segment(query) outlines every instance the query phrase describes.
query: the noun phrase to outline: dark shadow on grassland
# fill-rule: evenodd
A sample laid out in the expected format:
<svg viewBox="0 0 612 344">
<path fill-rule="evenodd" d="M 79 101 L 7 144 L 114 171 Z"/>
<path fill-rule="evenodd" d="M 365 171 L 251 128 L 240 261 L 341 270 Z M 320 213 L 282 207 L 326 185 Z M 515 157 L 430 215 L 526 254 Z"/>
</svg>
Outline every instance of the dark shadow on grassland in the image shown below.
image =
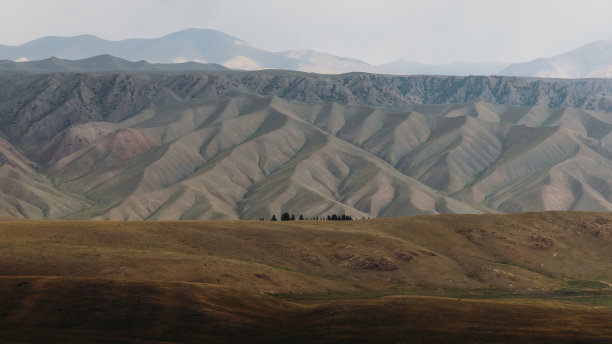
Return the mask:
<svg viewBox="0 0 612 344">
<path fill-rule="evenodd" d="M 231 288 L 204 284 L 52 277 L 2 277 L 0 281 L 0 340 L 4 343 L 81 343 L 85 342 L 108 343 L 239 343 L 252 342 L 343 343 L 565 343 L 580 342 L 609 343 L 612 339 L 612 312 L 556 302 L 541 301 L 533 303 L 528 300 L 477 300 L 414 296 L 388 297 L 372 300 L 349 300 L 308 303 L 295 303 L 264 295 Z"/>
</svg>

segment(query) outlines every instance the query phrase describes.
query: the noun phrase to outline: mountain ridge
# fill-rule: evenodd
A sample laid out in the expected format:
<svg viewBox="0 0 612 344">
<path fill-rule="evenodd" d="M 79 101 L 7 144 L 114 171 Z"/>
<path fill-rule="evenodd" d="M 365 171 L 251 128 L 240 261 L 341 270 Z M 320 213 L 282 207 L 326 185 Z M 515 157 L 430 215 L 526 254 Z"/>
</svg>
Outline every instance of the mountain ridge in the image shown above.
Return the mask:
<svg viewBox="0 0 612 344">
<path fill-rule="evenodd" d="M 596 41 L 556 56 L 519 63 L 489 62 L 464 62 L 458 61 L 446 64 L 430 64 L 419 62 L 411 62 L 401 59 L 376 65 L 367 63 L 356 58 L 339 56 L 306 48 L 275 52 L 269 51 L 238 38 L 216 30 L 190 28 L 155 38 L 131 38 L 114 41 L 87 34 L 68 37 L 48 36 L 30 41 L 18 46 L 0 45 L 0 60 L 4 59 L 23 62 L 44 60 L 56 56 L 62 59 L 79 60 L 107 54 L 130 61 L 148 61 L 154 64 L 184 63 L 189 62 L 216 64 L 232 69 L 249 70 L 277 69 L 330 74 L 357 72 L 404 75 L 491 75 L 556 78 L 612 78 L 612 65 L 609 61 L 612 55 L 612 41 Z"/>
<path fill-rule="evenodd" d="M 287 211 L 311 217 L 342 213 L 358 218 L 403 216 L 411 214 L 505 212 L 540 210 L 612 210 L 611 160 L 612 118 L 607 112 L 567 108 L 548 108 L 542 104 L 570 104 L 607 106 L 604 97 L 586 104 L 581 95 L 589 95 L 593 88 L 608 89 L 609 81 L 532 80 L 503 77 L 398 77 L 356 73 L 334 76 L 282 71 L 248 72 L 216 71 L 202 74 L 128 73 L 0 73 L 0 129 L 6 141 L 0 170 L 7 177 L 0 189 L 4 215 L 33 218 L 158 219 L 256 219 Z M 485 103 L 488 98 L 511 105 Z M 515 106 L 524 102 L 533 104 L 527 107 Z M 426 104 L 443 100 L 448 104 Z M 457 99 L 471 102 L 451 103 Z"/>
<path fill-rule="evenodd" d="M 0 70 L 18 72 L 43 72 L 47 73 L 64 72 L 172 72 L 191 72 L 221 70 L 227 70 L 229 69 L 215 63 L 209 64 L 193 62 L 175 63 L 152 63 L 142 60 L 137 62 L 133 62 L 106 54 L 78 60 L 61 59 L 56 57 L 51 57 L 47 59 L 34 61 L 16 62 L 8 60 L 0 60 Z"/>
<path fill-rule="evenodd" d="M 355 59 L 337 57 L 333 55 L 309 50 L 294 50 L 283 52 L 269 52 L 237 38 L 215 30 L 205 29 L 187 29 L 161 37 L 146 39 L 136 38 L 113 41 L 106 40 L 92 35 L 82 35 L 71 37 L 62 37 L 50 36 L 31 41 L 19 46 L 0 45 L 0 59 L 17 60 L 42 60 L 54 56 L 64 59 L 78 60 L 100 55 L 108 54 L 130 61 L 139 61 L 144 60 L 154 63 L 183 63 L 191 61 L 202 63 L 216 63 L 232 69 L 274 69 L 301 70 L 309 72 L 317 72 L 340 73 L 352 71 L 383 72 L 383 69 Z"/>
</svg>

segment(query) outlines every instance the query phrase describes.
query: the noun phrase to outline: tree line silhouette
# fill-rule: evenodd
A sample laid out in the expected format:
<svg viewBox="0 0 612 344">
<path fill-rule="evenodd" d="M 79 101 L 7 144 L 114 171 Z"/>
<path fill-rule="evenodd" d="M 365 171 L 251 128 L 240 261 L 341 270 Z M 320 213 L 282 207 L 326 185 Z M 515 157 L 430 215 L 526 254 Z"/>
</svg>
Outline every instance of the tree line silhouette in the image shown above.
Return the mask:
<svg viewBox="0 0 612 344">
<path fill-rule="evenodd" d="M 353 220 L 352 216 L 344 214 L 333 214 L 325 216 L 318 216 L 307 218 L 300 214 L 297 220 L 321 220 L 336 221 L 340 221 Z M 295 221 L 297 217 L 293 214 L 285 212 L 280 215 L 280 221 Z M 273 213 L 269 221 L 278 221 L 279 219 Z M 264 218 L 260 218 L 260 221 L 264 221 Z"/>
</svg>

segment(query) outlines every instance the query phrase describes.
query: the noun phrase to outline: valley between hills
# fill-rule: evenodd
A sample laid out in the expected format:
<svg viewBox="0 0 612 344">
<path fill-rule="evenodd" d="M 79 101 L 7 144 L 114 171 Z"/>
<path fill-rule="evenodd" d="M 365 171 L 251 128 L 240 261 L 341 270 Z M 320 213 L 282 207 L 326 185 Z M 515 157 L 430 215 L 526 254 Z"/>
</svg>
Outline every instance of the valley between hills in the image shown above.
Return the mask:
<svg viewBox="0 0 612 344">
<path fill-rule="evenodd" d="M 370 342 L 517 343 L 524 342 L 557 343 L 591 342 L 604 344 L 612 339 L 609 325 L 612 318 L 612 257 L 609 250 L 612 216 L 606 213 L 578 212 L 543 212 L 505 215 L 433 215 L 352 221 L 292 221 L 288 222 L 252 221 L 39 221 L 4 218 L 0 225 L 0 339 L 5 343 L 72 342 L 140 343 L 159 342 L 175 343 L 270 342 L 339 343 Z"/>
</svg>

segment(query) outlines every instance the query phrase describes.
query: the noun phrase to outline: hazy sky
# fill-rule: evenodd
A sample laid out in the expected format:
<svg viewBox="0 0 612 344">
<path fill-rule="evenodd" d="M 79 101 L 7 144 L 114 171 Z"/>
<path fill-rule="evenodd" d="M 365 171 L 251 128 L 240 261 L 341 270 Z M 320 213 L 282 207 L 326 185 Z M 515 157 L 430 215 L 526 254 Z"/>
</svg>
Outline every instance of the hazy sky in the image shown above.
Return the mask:
<svg viewBox="0 0 612 344">
<path fill-rule="evenodd" d="M 190 27 L 216 29 L 272 51 L 308 48 L 360 59 L 375 64 L 401 59 L 430 63 L 446 63 L 454 61 L 494 61 L 519 62 L 558 54 L 593 41 L 612 39 L 612 0 L 424 0 L 420 1 L 400 0 L 310 0 L 306 1 L 284 0 L 7 0 L 0 0 L 2 5 L 0 15 L 0 44 L 18 45 L 43 36 L 69 36 L 86 33 L 113 40 L 138 37 L 147 38 L 158 37 Z"/>
</svg>

